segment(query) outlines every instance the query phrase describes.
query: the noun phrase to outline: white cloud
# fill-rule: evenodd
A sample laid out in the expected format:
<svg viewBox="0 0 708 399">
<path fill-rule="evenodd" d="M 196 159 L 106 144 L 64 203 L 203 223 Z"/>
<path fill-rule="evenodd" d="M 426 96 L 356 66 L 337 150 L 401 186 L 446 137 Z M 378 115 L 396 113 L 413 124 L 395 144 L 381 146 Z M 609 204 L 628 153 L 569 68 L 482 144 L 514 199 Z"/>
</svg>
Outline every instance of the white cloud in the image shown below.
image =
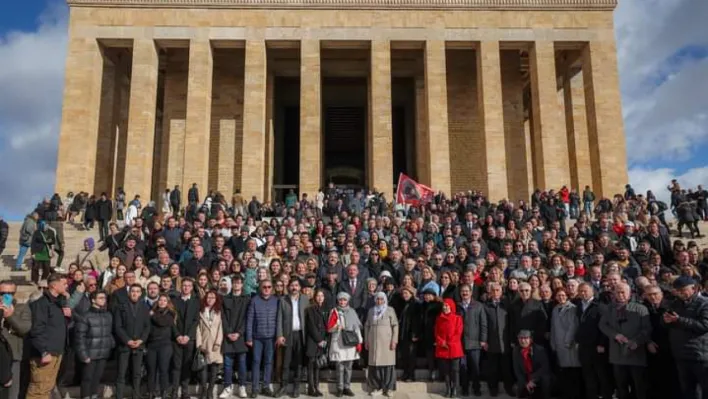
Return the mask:
<svg viewBox="0 0 708 399">
<path fill-rule="evenodd" d="M 699 184 L 705 187 L 708 180 L 708 166 L 704 167 L 690 169 L 682 173 L 677 173 L 675 169 L 667 168 L 654 169 L 648 168 L 633 168 L 629 170 L 630 180 L 637 193 L 646 194 L 646 190 L 650 190 L 660 199 L 670 204 L 670 194 L 667 188 L 672 179 L 676 179 L 682 188 L 694 188 Z"/>
<path fill-rule="evenodd" d="M 55 177 L 57 144 L 59 134 L 67 29 L 67 8 L 54 3 L 39 19 L 39 28 L 33 32 L 11 32 L 0 38 L 0 59 L 4 61 L 0 71 L 0 162 L 0 209 L 8 219 L 15 218 L 27 212 L 41 198 L 51 192 Z"/>
<path fill-rule="evenodd" d="M 656 161 L 685 161 L 695 156 L 695 147 L 708 143 L 708 120 L 706 108 L 708 101 L 708 59 L 691 58 L 691 51 L 685 51 L 684 57 L 676 57 L 679 51 L 689 48 L 708 48 L 708 36 L 705 29 L 705 17 L 708 13 L 708 2 L 703 0 L 621 0 L 615 14 L 618 55 L 628 153 L 629 165 L 646 165 Z"/>
</svg>

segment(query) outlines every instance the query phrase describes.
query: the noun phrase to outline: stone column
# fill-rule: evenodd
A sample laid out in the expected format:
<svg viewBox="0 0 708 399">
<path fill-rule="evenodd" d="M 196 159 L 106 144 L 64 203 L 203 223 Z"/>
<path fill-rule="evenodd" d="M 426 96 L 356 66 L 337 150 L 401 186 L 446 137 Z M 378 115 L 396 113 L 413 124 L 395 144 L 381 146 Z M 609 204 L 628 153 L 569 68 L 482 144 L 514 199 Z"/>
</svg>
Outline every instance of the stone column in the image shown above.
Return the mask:
<svg viewBox="0 0 708 399">
<path fill-rule="evenodd" d="M 103 192 L 109 193 L 109 197 L 115 191 L 113 185 L 113 174 L 116 136 L 115 111 L 118 110 L 116 103 L 119 99 L 116 88 L 119 81 L 118 77 L 119 73 L 118 68 L 113 61 L 104 55 L 103 60 L 103 65 L 99 119 L 99 130 L 97 136 L 96 158 L 94 172 L 94 190 L 97 194 Z"/>
<path fill-rule="evenodd" d="M 182 186 L 185 191 L 196 182 L 202 193 L 206 193 L 208 189 L 210 128 L 211 116 L 212 89 L 213 58 L 211 45 L 208 39 L 197 39 L 190 42 L 189 55 L 189 68 L 187 90 L 187 111 Z M 224 193 L 225 196 L 232 193 Z"/>
<path fill-rule="evenodd" d="M 69 41 L 65 72 L 65 83 L 63 99 L 62 119 L 58 153 L 57 173 L 55 191 L 65 196 L 68 191 L 94 193 L 94 172 L 96 165 L 97 142 L 99 127 L 99 112 L 101 101 L 103 66 L 102 52 L 99 44 L 95 38 L 82 38 L 72 37 Z"/>
<path fill-rule="evenodd" d="M 391 55 L 390 40 L 373 40 L 371 44 L 370 101 L 370 114 L 371 122 L 368 140 L 371 145 L 370 162 L 368 166 L 372 178 L 370 183 L 371 187 L 385 194 L 388 201 L 393 198 L 392 114 L 391 91 Z"/>
<path fill-rule="evenodd" d="M 592 169 L 592 187 L 598 197 L 603 196 L 610 197 L 617 193 L 622 193 L 628 181 L 626 146 L 623 125 L 616 56 L 616 50 L 614 39 L 609 38 L 605 41 L 589 42 L 583 50 L 582 59 L 583 83 L 584 83 L 590 153 L 590 161 Z"/>
<path fill-rule="evenodd" d="M 309 199 L 313 199 L 322 185 L 322 163 L 321 88 L 321 67 L 320 40 L 301 40 L 300 90 L 300 149 L 299 184 L 298 190 L 301 195 L 307 193 Z"/>
<path fill-rule="evenodd" d="M 479 45 L 477 60 L 478 82 L 478 106 L 483 132 L 484 144 L 481 152 L 485 160 L 486 174 L 486 194 L 491 201 L 497 201 L 508 197 L 506 153 L 505 148 L 504 113 L 503 106 L 499 43 L 495 41 L 482 41 Z"/>
<path fill-rule="evenodd" d="M 521 73 L 521 57 L 519 51 L 502 51 L 501 56 L 502 90 L 506 156 L 506 162 L 509 196 L 512 201 L 526 200 L 530 199 L 529 184 L 529 172 L 527 168 L 527 148 L 526 133 L 524 127 L 523 88 L 524 84 Z"/>
<path fill-rule="evenodd" d="M 564 77 L 563 84 L 565 111 L 568 141 L 571 183 L 572 187 L 581 192 L 586 185 L 592 185 L 592 171 L 590 161 L 590 155 L 584 86 L 582 73 L 577 73 L 571 77 L 570 71 L 567 71 Z"/>
<path fill-rule="evenodd" d="M 162 136 L 160 157 L 161 157 L 160 179 L 161 193 L 166 188 L 173 189 L 175 185 L 180 185 L 182 196 L 182 204 L 186 204 L 188 187 L 183 186 L 186 121 L 186 101 L 188 88 L 189 58 L 188 49 L 168 49 L 165 59 L 166 66 L 165 71 L 163 105 Z"/>
<path fill-rule="evenodd" d="M 554 43 L 546 41 L 536 41 L 530 52 L 530 70 L 534 134 L 535 157 L 538 188 L 542 189 L 558 189 L 564 185 L 570 185 L 567 138 L 565 130 L 565 122 L 561 112 L 557 90 Z"/>
<path fill-rule="evenodd" d="M 424 61 L 425 87 L 425 96 L 428 122 L 427 143 L 429 151 L 430 171 L 430 187 L 436 191 L 442 191 L 450 195 L 451 184 L 450 177 L 448 116 L 447 111 L 447 95 L 445 42 L 440 40 L 427 40 L 426 44 Z"/>
<path fill-rule="evenodd" d="M 132 76 L 131 80 L 128 131 L 126 147 L 126 163 L 124 183 L 125 192 L 130 199 L 138 193 L 144 203 L 151 199 L 152 178 L 155 125 L 155 119 L 158 73 L 158 54 L 154 41 L 150 39 L 135 39 L 133 45 Z"/>
<path fill-rule="evenodd" d="M 245 47 L 245 60 L 244 109 L 241 185 L 242 194 L 248 199 L 255 194 L 261 201 L 264 197 L 265 153 L 264 149 L 266 128 L 267 69 L 266 44 L 264 40 L 247 40 Z"/>
</svg>

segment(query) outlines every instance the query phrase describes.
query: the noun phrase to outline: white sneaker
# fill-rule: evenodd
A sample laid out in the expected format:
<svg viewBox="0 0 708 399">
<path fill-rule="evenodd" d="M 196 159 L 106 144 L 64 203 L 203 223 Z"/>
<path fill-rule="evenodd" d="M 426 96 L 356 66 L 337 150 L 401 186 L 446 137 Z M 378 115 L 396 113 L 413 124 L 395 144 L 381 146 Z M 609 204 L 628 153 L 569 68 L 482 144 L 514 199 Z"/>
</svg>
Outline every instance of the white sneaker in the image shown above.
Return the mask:
<svg viewBox="0 0 708 399">
<path fill-rule="evenodd" d="M 241 398 L 247 398 L 247 394 L 246 387 L 244 386 L 239 386 L 238 391 L 238 397 Z"/>
<path fill-rule="evenodd" d="M 233 392 L 233 389 L 230 385 L 229 387 L 226 387 L 219 396 L 220 399 L 226 399 L 231 397 Z"/>
</svg>

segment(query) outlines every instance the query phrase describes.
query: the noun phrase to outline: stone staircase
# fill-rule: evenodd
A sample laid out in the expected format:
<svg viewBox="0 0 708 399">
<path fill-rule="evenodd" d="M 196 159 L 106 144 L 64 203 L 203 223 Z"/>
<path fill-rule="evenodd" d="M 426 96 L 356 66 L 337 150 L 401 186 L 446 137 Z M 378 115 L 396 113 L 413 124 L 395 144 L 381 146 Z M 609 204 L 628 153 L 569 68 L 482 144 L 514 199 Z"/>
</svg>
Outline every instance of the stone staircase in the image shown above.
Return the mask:
<svg viewBox="0 0 708 399">
<path fill-rule="evenodd" d="M 13 271 L 13 270 L 19 250 L 19 233 L 23 222 L 9 222 L 9 233 L 7 241 L 7 246 L 0 259 L 0 280 L 10 279 L 14 281 L 18 284 L 18 292 L 29 292 L 34 289 L 31 283 L 29 271 Z M 92 237 L 98 242 L 99 233 L 97 227 L 91 230 L 86 230 L 79 224 L 73 224 L 65 222 L 60 225 L 63 229 L 64 245 L 65 252 L 62 266 L 65 270 L 71 262 L 75 259 L 76 255 L 83 247 L 83 242 L 87 237 Z M 25 257 L 25 266 L 30 267 L 31 258 L 29 252 Z"/>
</svg>

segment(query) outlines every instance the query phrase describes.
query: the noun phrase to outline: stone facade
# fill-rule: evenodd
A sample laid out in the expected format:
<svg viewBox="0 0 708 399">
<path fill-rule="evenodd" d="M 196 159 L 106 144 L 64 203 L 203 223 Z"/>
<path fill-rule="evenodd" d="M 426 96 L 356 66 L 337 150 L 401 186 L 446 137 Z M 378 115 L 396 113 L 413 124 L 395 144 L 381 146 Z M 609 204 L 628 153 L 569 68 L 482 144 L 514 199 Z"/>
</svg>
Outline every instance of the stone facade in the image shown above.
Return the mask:
<svg viewBox="0 0 708 399">
<path fill-rule="evenodd" d="M 421 182 L 448 194 L 469 189 L 480 189 L 492 199 L 527 199 L 534 188 L 551 189 L 567 185 L 580 190 L 589 184 L 599 196 L 620 192 L 628 179 L 612 19 L 616 0 L 258 0 L 68 0 L 71 9 L 62 125 L 59 149 L 56 191 L 114 192 L 121 185 L 129 195 L 157 200 L 165 189 L 181 184 L 184 195 L 191 184 L 220 191 L 228 198 L 238 189 L 246 197 L 270 200 L 281 187 L 291 187 L 312 197 L 325 182 L 327 129 L 337 125 L 321 93 L 333 79 L 367 86 L 364 129 L 365 150 L 361 184 L 383 191 L 391 199 L 398 172 L 405 172 Z M 299 93 L 286 99 L 273 94 L 284 79 L 299 88 Z M 409 91 L 410 102 L 393 101 L 393 82 Z M 299 162 L 283 161 L 283 152 L 297 151 Z M 347 104 L 335 115 L 356 115 Z M 296 175 L 290 186 L 285 176 Z"/>
</svg>

